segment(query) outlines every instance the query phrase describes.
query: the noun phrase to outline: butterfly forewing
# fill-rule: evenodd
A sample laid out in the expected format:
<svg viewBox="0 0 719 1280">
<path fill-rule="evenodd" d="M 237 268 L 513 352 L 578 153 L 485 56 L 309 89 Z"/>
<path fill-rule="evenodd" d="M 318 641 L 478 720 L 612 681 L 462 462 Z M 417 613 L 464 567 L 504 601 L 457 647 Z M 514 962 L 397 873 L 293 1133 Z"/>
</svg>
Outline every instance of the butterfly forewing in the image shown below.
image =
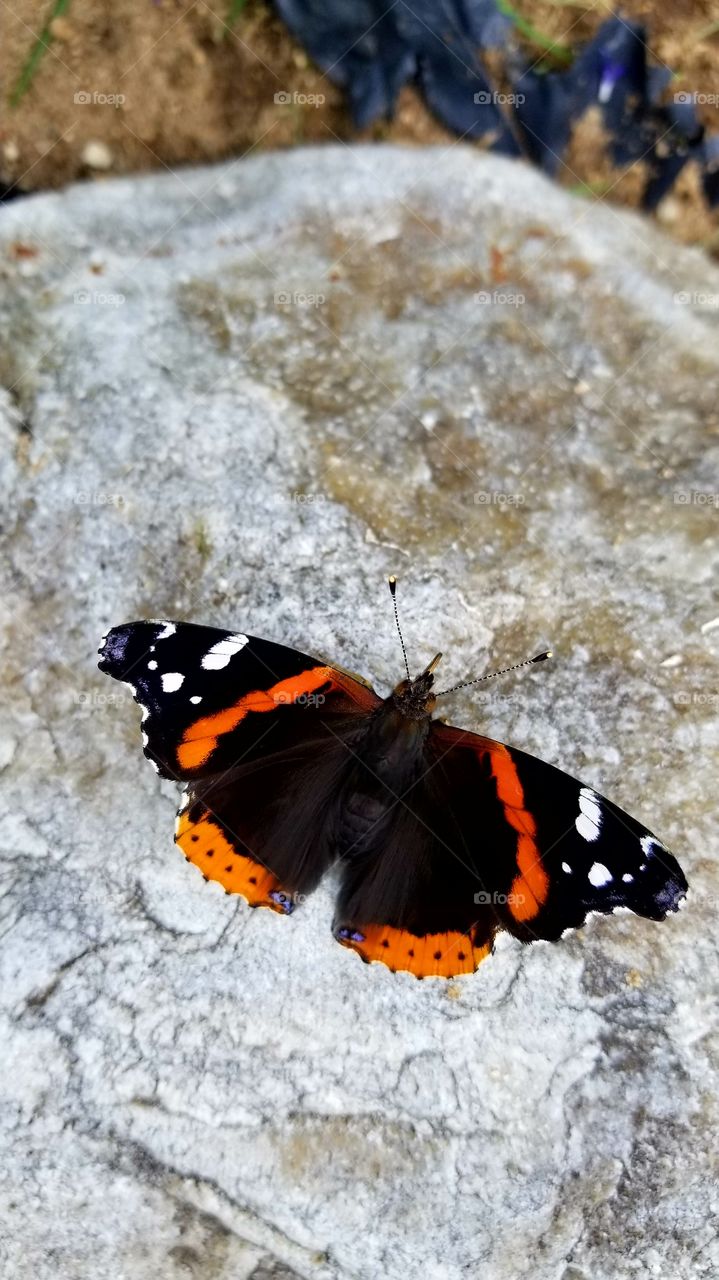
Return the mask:
<svg viewBox="0 0 719 1280">
<path fill-rule="evenodd" d="M 179 622 L 134 622 L 110 630 L 100 651 L 100 670 L 129 685 L 142 709 L 144 752 L 164 776 L 178 780 L 202 778 L 230 768 L 240 760 L 273 751 L 276 727 L 289 713 L 298 725 L 316 711 L 358 713 L 375 707 L 381 701 L 368 686 L 297 650 L 249 635 Z"/>
<path fill-rule="evenodd" d="M 219 882 L 229 892 L 241 893 L 250 903 L 289 913 L 300 897 L 313 889 L 333 858 L 332 819 L 352 757 L 342 744 L 356 739 L 363 721 L 381 702 L 375 693 L 364 683 L 299 651 L 245 634 L 176 622 L 138 622 L 112 629 L 105 638 L 99 664 L 102 671 L 130 685 L 141 708 L 144 754 L 163 776 L 188 783 L 186 799 L 177 817 L 176 843 L 207 879 Z"/>
</svg>

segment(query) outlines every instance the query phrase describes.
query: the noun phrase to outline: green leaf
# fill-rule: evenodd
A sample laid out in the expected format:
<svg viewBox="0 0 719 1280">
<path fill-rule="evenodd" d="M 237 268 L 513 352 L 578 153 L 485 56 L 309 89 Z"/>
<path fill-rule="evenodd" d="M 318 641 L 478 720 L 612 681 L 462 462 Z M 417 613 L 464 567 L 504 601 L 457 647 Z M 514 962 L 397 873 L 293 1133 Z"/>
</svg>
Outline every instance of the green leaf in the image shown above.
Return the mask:
<svg viewBox="0 0 719 1280">
<path fill-rule="evenodd" d="M 246 6 L 247 0 L 230 0 L 227 22 L 228 26 L 233 26 Z"/>
<path fill-rule="evenodd" d="M 506 0 L 498 0 L 498 8 L 511 19 L 518 31 L 539 48 L 543 49 L 558 61 L 568 64 L 573 61 L 574 53 L 570 46 L 556 42 L 550 37 L 539 31 L 532 22 L 524 17 Z"/>
<path fill-rule="evenodd" d="M 22 69 L 15 87 L 10 96 L 9 102 L 12 107 L 17 106 L 29 87 L 39 64 L 46 52 L 53 38 L 51 28 L 52 22 L 69 8 L 70 0 L 56 0 L 44 27 L 32 47 L 27 60 Z"/>
</svg>

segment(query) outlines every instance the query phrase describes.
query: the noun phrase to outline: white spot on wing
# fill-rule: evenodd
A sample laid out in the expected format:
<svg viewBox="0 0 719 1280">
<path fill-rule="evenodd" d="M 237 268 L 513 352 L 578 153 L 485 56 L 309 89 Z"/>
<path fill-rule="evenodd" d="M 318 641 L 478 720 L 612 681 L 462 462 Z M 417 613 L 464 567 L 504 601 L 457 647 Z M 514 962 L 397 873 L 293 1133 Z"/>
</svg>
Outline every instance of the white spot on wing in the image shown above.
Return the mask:
<svg viewBox="0 0 719 1280">
<path fill-rule="evenodd" d="M 565 873 L 570 874 L 572 873 L 572 869 L 566 862 L 562 862 L 562 869 Z"/>
<path fill-rule="evenodd" d="M 628 883 L 632 883 L 634 878 L 632 874 L 626 872 L 622 877 L 623 882 Z"/>
<path fill-rule="evenodd" d="M 613 878 L 607 867 L 602 864 L 597 862 L 592 865 L 588 874 L 589 881 L 595 887 L 599 888 L 611 882 Z"/>
<path fill-rule="evenodd" d="M 184 681 L 184 675 L 177 672 L 165 673 L 161 677 L 163 692 L 175 692 L 180 688 Z"/>
<path fill-rule="evenodd" d="M 203 656 L 201 665 L 206 670 L 219 670 L 228 665 L 230 661 L 248 642 L 248 637 L 240 634 L 234 634 L 224 638 L 216 644 Z"/>
<path fill-rule="evenodd" d="M 156 660 L 150 660 L 147 665 L 149 670 L 156 670 L 158 665 Z"/>
<path fill-rule="evenodd" d="M 599 836 L 602 820 L 602 813 L 598 797 L 590 788 L 582 787 L 579 796 L 579 802 L 580 812 L 575 821 L 575 825 L 578 832 L 588 842 L 594 842 Z"/>
<path fill-rule="evenodd" d="M 586 814 L 599 824 L 601 823 L 601 810 L 598 797 L 590 788 L 582 787 L 580 791 L 580 810 Z"/>
<path fill-rule="evenodd" d="M 577 831 L 586 841 L 591 842 L 595 841 L 599 835 L 599 828 L 596 823 L 589 818 L 586 814 L 580 812 L 575 821 L 575 826 Z"/>
<path fill-rule="evenodd" d="M 156 642 L 168 638 L 176 632 L 176 625 L 171 622 L 163 622 L 163 629 L 156 637 Z"/>
<path fill-rule="evenodd" d="M 646 834 L 640 838 L 640 844 L 642 851 L 647 858 L 649 858 L 655 855 L 655 849 L 665 849 L 665 846 L 651 834 Z"/>
<path fill-rule="evenodd" d="M 202 697 L 199 695 L 192 695 L 189 700 L 193 704 L 198 704 L 202 701 Z"/>
</svg>

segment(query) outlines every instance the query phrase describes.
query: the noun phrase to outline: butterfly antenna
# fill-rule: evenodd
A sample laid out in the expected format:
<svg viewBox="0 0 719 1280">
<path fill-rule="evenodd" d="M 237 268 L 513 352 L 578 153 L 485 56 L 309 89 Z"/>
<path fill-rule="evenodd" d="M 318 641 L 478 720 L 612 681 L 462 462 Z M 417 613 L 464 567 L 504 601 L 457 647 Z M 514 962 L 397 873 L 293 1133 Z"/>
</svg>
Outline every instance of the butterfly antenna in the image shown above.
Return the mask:
<svg viewBox="0 0 719 1280">
<path fill-rule="evenodd" d="M 389 588 L 393 604 L 395 621 L 401 644 L 406 672 L 409 681 L 411 677 L 405 645 L 400 625 L 396 600 L 396 590 L 397 580 L 395 576 L 391 575 L 388 579 Z"/>
<path fill-rule="evenodd" d="M 483 682 L 519 669 L 529 665 L 547 660 L 553 656 L 552 651 L 545 651 L 536 655 L 532 658 L 500 670 L 485 674 L 481 677 L 463 682 L 444 690 L 437 692 L 435 696 L 441 696 L 455 691 L 459 689 Z"/>
</svg>

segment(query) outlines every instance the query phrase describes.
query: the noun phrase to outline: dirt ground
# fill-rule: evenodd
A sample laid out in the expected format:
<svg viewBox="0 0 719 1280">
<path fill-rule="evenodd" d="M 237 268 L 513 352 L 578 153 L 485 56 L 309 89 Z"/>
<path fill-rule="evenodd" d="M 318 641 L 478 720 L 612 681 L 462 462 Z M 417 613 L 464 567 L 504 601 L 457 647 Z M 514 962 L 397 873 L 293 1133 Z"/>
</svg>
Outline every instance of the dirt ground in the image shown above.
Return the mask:
<svg viewBox="0 0 719 1280">
<path fill-rule="evenodd" d="M 54 7 L 50 0 L 12 0 L 3 6 L 2 109 L 0 116 L 0 182 L 26 191 L 59 186 L 71 180 L 205 162 L 264 149 L 359 138 L 421 143 L 452 141 L 453 136 L 434 120 L 413 88 L 403 89 L 394 118 L 360 134 L 353 128 L 340 91 L 321 75 L 264 0 L 249 0 L 232 26 L 230 0 L 146 0 L 66 0 L 63 12 L 52 23 L 52 40 L 20 102 L 10 104 L 32 47 Z M 678 73 L 673 87 L 716 97 L 719 92 L 719 14 L 714 0 L 626 0 L 621 12 L 647 23 L 651 53 Z M 587 121 L 577 133 L 559 180 L 594 197 L 636 205 L 642 174 L 613 172 L 604 155 L 600 133 Z M 689 164 L 655 216 L 679 239 L 702 244 L 719 257 L 719 214 L 709 212 L 701 193 L 696 166 Z M 612 10 L 608 1 L 515 0 L 515 5 L 541 33 L 573 47 L 588 37 Z M 718 106 L 703 103 L 698 109 L 709 129 L 719 129 Z M 307 95 L 308 101 L 283 102 L 277 95 Z M 538 58 L 543 50 L 525 40 L 528 53 Z"/>
</svg>

